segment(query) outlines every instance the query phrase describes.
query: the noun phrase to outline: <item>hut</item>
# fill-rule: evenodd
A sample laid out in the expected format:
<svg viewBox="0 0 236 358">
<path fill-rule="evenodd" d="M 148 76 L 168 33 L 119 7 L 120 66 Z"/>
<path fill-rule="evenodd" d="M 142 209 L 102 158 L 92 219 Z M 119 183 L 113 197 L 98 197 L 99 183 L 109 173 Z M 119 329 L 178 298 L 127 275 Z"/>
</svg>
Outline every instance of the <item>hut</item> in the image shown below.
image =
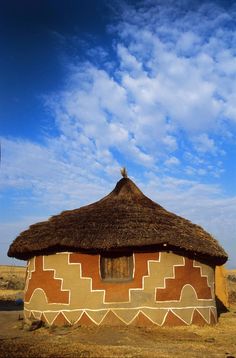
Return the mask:
<svg viewBox="0 0 236 358">
<path fill-rule="evenodd" d="M 112 325 L 147 326 L 151 325 L 164 326 L 214 324 L 217 320 L 214 280 L 215 266 L 226 263 L 227 255 L 214 238 L 200 227 L 183 218 L 168 211 L 144 195 L 134 182 L 124 175 L 111 193 L 95 203 L 73 210 L 65 211 L 58 215 L 52 216 L 49 220 L 32 225 L 18 236 L 9 248 L 8 255 L 17 259 L 28 260 L 24 304 L 24 313 L 26 318 L 40 319 L 50 325 Z"/>
</svg>

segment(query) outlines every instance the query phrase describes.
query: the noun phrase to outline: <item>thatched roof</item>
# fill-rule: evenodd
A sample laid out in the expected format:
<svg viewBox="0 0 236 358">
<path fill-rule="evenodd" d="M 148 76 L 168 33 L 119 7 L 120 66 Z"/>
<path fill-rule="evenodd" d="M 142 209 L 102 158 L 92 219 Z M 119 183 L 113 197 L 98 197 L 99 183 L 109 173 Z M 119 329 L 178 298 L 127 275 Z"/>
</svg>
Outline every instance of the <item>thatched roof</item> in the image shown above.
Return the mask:
<svg viewBox="0 0 236 358">
<path fill-rule="evenodd" d="M 215 264 L 223 264 L 227 259 L 227 255 L 214 238 L 200 227 L 181 217 L 167 211 L 144 195 L 136 185 L 128 178 L 124 177 L 117 184 L 113 191 L 102 199 L 92 204 L 73 210 L 65 211 L 58 215 L 52 217 L 47 221 L 31 225 L 29 229 L 21 233 L 10 246 L 8 256 L 24 259 L 39 255 L 65 251 L 89 251 L 93 252 L 114 251 L 128 249 L 144 250 L 149 249 L 170 250 L 192 255 Z"/>
</svg>

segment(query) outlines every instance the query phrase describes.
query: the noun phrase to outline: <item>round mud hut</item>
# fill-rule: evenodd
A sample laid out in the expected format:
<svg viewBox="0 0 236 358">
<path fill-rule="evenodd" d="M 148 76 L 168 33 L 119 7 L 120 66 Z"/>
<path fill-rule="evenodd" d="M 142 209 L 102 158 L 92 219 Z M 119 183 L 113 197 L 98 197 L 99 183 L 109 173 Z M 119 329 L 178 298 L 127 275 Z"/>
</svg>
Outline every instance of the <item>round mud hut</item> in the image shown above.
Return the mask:
<svg viewBox="0 0 236 358">
<path fill-rule="evenodd" d="M 214 277 L 215 267 L 226 263 L 227 255 L 214 238 L 200 227 L 168 211 L 144 195 L 132 180 L 124 176 L 109 195 L 94 203 L 74 210 L 65 211 L 58 215 L 52 217 L 47 221 L 34 224 L 16 238 L 9 248 L 8 255 L 17 259 L 28 260 L 24 302 L 24 313 L 26 318 L 40 319 L 49 325 L 111 325 L 148 326 L 152 325 L 163 326 L 214 324 L 217 320 Z"/>
</svg>

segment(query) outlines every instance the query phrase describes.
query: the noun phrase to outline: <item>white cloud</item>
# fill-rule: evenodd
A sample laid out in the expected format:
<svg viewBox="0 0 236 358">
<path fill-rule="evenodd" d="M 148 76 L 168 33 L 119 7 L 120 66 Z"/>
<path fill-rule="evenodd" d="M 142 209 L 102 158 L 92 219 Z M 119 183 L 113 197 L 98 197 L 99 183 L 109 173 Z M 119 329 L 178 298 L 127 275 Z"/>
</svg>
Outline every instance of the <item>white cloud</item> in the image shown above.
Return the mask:
<svg viewBox="0 0 236 358">
<path fill-rule="evenodd" d="M 137 60 L 134 55 L 131 55 L 127 48 L 120 44 L 118 44 L 117 49 L 117 53 L 120 59 L 120 65 L 121 69 L 124 69 L 130 72 L 133 76 L 137 75 L 142 72 L 142 64 L 139 62 Z"/>
<path fill-rule="evenodd" d="M 201 42 L 201 41 L 200 37 L 191 31 L 187 31 L 182 33 L 177 41 L 176 46 L 179 53 L 183 53 L 185 55 L 191 55 L 194 47 L 194 49 L 195 53 L 196 51 L 196 47 L 198 50 Z"/>
<path fill-rule="evenodd" d="M 167 166 L 171 166 L 173 165 L 175 166 L 180 164 L 180 163 L 179 159 L 173 156 L 172 156 L 166 160 L 165 163 Z"/>
<path fill-rule="evenodd" d="M 118 35 L 114 49 L 116 53 L 116 66 L 112 73 L 98 68 L 89 62 L 74 66 L 67 91 L 60 95 L 57 102 L 57 123 L 64 134 L 89 143 L 89 147 L 95 151 L 102 149 L 111 153 L 111 147 L 115 148 L 123 155 L 143 166 L 158 165 L 160 160 L 165 164 L 166 155 L 174 154 L 181 147 L 192 146 L 190 150 L 215 156 L 223 154 L 220 148 L 222 141 L 215 141 L 214 136 L 222 136 L 224 142 L 225 127 L 234 119 L 234 94 L 236 89 L 234 83 L 229 76 L 234 75 L 234 64 L 236 60 L 232 44 L 233 40 L 229 30 L 224 25 L 226 21 L 231 21 L 233 15 L 211 4 L 205 4 L 181 14 L 183 3 L 176 6 L 170 1 L 164 5 L 143 2 L 142 9 L 137 10 L 131 6 L 123 6 L 123 17 L 119 25 L 113 28 L 113 32 Z M 203 175 L 206 168 L 193 168 L 193 173 L 197 171 Z M 106 52 L 103 56 L 108 61 Z M 98 54 L 102 51 L 98 46 Z M 184 133 L 185 137 L 179 134 Z"/>
<path fill-rule="evenodd" d="M 1 246 L 0 259 L 1 264 L 22 265 L 25 263 L 23 261 L 12 258 L 11 259 L 7 258 L 7 254 L 9 247 L 10 243 L 19 235 L 19 233 L 27 229 L 31 224 L 45 220 L 47 217 L 38 216 L 32 217 L 33 216 L 29 216 L 22 218 L 19 220 L 12 220 L 12 219 L 7 222 L 1 222 L 0 229 L 0 242 Z"/>
<path fill-rule="evenodd" d="M 11 197 L 18 209 L 22 209 L 24 199 L 32 204 L 32 211 L 40 207 L 53 214 L 63 209 L 69 209 L 96 200 L 109 192 L 119 176 L 119 168 L 128 162 L 137 174 L 136 180 L 149 196 L 174 211 L 200 224 L 217 236 L 229 251 L 232 244 L 235 226 L 235 198 L 228 198 L 220 185 L 211 184 L 211 180 L 220 176 L 224 169 L 222 162 L 224 144 L 235 136 L 235 129 L 232 125 L 236 118 L 236 76 L 235 31 L 223 25 L 226 21 L 230 22 L 236 13 L 233 7 L 229 13 L 213 4 L 204 5 L 180 15 L 181 4 L 169 1 L 165 5 L 147 1 L 137 10 L 131 6 L 123 7 L 122 20 L 113 30 L 115 58 L 109 58 L 108 54 L 100 47 L 88 51 L 88 58 L 96 57 L 96 61 L 81 63 L 71 66 L 66 88 L 55 95 L 47 98 L 46 102 L 54 118 L 58 135 L 45 139 L 43 145 L 14 138 L 2 138 L 3 155 L 2 164 L 1 188 L 5 190 L 17 189 L 21 193 Z M 101 66 L 95 64 L 100 58 Z"/>
<path fill-rule="evenodd" d="M 236 220 L 236 197 L 227 197 L 222 193 L 222 189 L 218 185 L 203 184 L 199 181 L 195 180 L 188 180 L 178 179 L 174 177 L 162 176 L 157 176 L 150 172 L 147 175 L 147 183 L 142 185 L 144 193 L 163 206 L 168 210 L 188 219 L 195 223 L 200 225 L 214 236 L 229 254 L 230 260 L 228 264 L 232 267 L 235 267 L 236 257 L 236 244 L 235 240 Z"/>
<path fill-rule="evenodd" d="M 216 154 L 217 150 L 217 148 L 214 140 L 210 138 L 209 137 L 208 135 L 204 133 L 196 137 L 194 141 L 195 143 L 195 148 L 197 152 L 205 153 L 207 152 L 212 154 Z"/>
<path fill-rule="evenodd" d="M 57 211 L 68 208 L 80 206 L 85 203 L 92 194 L 95 199 L 105 194 L 104 183 L 109 187 L 109 183 L 104 177 L 109 176 L 109 180 L 118 174 L 118 164 L 113 159 L 110 154 L 105 151 L 91 152 L 87 149 L 83 151 L 81 144 L 75 145 L 76 143 L 68 137 L 52 139 L 44 147 L 40 145 L 25 141 L 2 140 L 2 175 L 0 181 L 2 190 L 12 188 L 22 190 L 22 196 L 25 197 L 29 205 L 33 201 L 33 208 L 40 206 L 46 207 L 51 212 L 52 209 Z M 20 209 L 19 192 L 12 199 L 15 203 L 16 207 Z M 27 193 L 23 192 L 27 189 Z"/>
</svg>

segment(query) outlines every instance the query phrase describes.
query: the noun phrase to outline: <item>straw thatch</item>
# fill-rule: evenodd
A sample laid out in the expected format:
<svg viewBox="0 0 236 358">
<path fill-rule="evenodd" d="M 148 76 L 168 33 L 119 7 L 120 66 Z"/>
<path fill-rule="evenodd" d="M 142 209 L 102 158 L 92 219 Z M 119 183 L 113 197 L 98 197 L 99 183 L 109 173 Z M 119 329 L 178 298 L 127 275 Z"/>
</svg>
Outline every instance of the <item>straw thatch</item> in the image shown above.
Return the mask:
<svg viewBox="0 0 236 358">
<path fill-rule="evenodd" d="M 145 196 L 129 178 L 123 177 L 111 193 L 99 201 L 75 210 L 65 211 L 58 215 L 52 217 L 47 221 L 35 224 L 18 236 L 9 248 L 8 255 L 20 259 L 27 259 L 36 255 L 47 254 L 64 251 L 89 251 L 94 252 L 123 250 L 132 248 L 138 250 L 148 249 L 171 250 L 195 256 L 201 259 L 208 260 L 215 264 L 223 264 L 227 259 L 227 255 L 214 238 L 200 227 L 187 220 L 167 211 L 162 207 Z"/>
</svg>

